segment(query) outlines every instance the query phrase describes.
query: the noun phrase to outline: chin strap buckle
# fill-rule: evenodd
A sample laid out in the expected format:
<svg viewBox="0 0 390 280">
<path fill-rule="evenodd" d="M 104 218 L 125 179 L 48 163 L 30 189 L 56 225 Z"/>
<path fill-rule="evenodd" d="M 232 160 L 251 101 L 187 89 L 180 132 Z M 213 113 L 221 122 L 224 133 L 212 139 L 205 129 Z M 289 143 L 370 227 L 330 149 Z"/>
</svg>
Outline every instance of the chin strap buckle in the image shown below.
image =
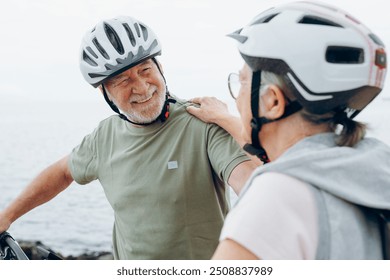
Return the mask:
<svg viewBox="0 0 390 280">
<path fill-rule="evenodd" d="M 245 151 L 250 154 L 256 156 L 265 164 L 270 162 L 270 161 L 267 155 L 265 150 L 262 148 L 257 148 L 255 147 L 251 144 L 245 144 L 243 148 L 244 150 Z"/>
<path fill-rule="evenodd" d="M 170 107 L 170 103 L 175 104 L 177 101 L 174 99 L 170 97 L 169 93 L 168 93 L 163 110 L 162 111 L 159 118 L 161 122 L 165 122 L 168 118 L 170 114 L 170 110 L 169 112 Z"/>
</svg>

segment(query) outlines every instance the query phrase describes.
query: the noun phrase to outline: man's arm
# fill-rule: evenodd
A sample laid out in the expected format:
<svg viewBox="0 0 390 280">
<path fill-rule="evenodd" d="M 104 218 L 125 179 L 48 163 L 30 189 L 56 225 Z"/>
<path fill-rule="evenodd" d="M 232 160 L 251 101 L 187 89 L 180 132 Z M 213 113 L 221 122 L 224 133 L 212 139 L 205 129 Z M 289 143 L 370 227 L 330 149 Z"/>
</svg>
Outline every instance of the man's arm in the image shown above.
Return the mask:
<svg viewBox="0 0 390 280">
<path fill-rule="evenodd" d="M 242 136 L 242 124 L 240 118 L 232 115 L 229 112 L 226 104 L 214 97 L 196 97 L 189 101 L 200 105 L 199 107 L 192 106 L 188 106 L 187 109 L 188 112 L 196 117 L 206 123 L 213 123 L 219 126 L 228 132 L 242 148 L 246 143 Z M 247 154 L 250 159 L 258 166 L 263 163 L 255 156 Z"/>
<path fill-rule="evenodd" d="M 67 156 L 47 168 L 38 175 L 22 192 L 7 208 L 0 212 L 0 232 L 6 231 L 14 221 L 34 208 L 49 201 L 62 191 L 68 187 L 73 181 L 68 165 L 68 160 L 69 156 Z"/>
<path fill-rule="evenodd" d="M 187 107 L 187 111 L 204 122 L 209 123 L 213 123 L 219 126 L 228 132 L 242 148 L 246 143 L 242 137 L 241 130 L 242 125 L 240 118 L 231 115 L 228 110 L 226 104 L 214 97 L 198 97 L 190 101 L 201 106 L 200 107 L 190 106 Z M 228 184 L 232 187 L 236 194 L 238 195 L 251 174 L 255 168 L 262 164 L 258 158 L 251 155 L 247 156 L 252 160 L 243 162 L 236 166 L 232 172 L 228 180 Z"/>
<path fill-rule="evenodd" d="M 188 112 L 201 120 L 206 123 L 212 123 L 216 124 L 226 130 L 236 141 L 241 147 L 245 144 L 241 136 L 241 123 L 240 118 L 234 116 L 229 113 L 228 109 L 226 104 L 214 97 L 197 97 L 190 100 L 190 102 L 200 105 L 199 107 L 192 106 L 188 106 L 187 109 Z"/>
</svg>

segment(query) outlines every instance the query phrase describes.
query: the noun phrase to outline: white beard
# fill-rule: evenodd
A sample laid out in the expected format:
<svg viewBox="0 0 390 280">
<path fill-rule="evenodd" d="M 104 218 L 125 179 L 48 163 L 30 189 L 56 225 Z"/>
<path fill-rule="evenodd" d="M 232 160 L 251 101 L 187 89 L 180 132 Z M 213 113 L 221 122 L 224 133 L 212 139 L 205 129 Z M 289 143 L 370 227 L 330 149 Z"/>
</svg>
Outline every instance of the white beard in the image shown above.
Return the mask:
<svg viewBox="0 0 390 280">
<path fill-rule="evenodd" d="M 143 107 L 139 110 L 134 110 L 134 109 L 129 112 L 124 112 L 124 113 L 129 120 L 135 123 L 143 124 L 147 124 L 152 122 L 156 120 L 160 115 L 163 109 L 163 107 L 165 103 L 166 95 L 164 90 L 164 93 L 154 93 L 159 95 L 157 99 L 156 96 L 153 96 L 154 100 Z"/>
</svg>

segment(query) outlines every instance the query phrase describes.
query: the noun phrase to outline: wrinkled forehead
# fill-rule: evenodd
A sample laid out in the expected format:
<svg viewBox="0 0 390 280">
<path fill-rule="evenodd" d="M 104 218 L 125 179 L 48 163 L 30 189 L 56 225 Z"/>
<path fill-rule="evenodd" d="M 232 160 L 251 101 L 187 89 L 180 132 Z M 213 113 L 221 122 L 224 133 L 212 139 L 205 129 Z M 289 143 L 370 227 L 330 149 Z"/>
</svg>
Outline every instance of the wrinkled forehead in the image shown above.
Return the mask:
<svg viewBox="0 0 390 280">
<path fill-rule="evenodd" d="M 140 68 L 146 66 L 154 64 L 152 60 L 153 59 L 148 59 L 130 68 L 125 71 L 118 74 L 110 78 L 109 77 L 109 81 L 114 81 L 122 78 L 126 76 L 130 73 L 136 71 Z"/>
</svg>

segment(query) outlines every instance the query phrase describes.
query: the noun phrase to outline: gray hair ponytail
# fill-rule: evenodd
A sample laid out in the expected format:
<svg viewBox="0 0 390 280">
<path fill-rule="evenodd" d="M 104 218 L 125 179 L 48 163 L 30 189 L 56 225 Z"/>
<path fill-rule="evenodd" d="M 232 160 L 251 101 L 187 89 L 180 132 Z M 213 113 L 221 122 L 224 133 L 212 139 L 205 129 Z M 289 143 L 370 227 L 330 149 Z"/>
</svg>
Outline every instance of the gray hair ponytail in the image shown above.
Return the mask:
<svg viewBox="0 0 390 280">
<path fill-rule="evenodd" d="M 303 118 L 307 121 L 314 124 L 322 124 L 326 123 L 331 131 L 333 131 L 337 136 L 336 142 L 338 146 L 345 146 L 352 147 L 356 145 L 359 141 L 363 139 L 366 133 L 367 127 L 366 123 L 359 122 L 349 118 L 344 111 L 336 112 L 332 112 L 322 115 L 318 115 L 310 113 L 304 110 L 303 109 L 300 113 Z"/>
</svg>

